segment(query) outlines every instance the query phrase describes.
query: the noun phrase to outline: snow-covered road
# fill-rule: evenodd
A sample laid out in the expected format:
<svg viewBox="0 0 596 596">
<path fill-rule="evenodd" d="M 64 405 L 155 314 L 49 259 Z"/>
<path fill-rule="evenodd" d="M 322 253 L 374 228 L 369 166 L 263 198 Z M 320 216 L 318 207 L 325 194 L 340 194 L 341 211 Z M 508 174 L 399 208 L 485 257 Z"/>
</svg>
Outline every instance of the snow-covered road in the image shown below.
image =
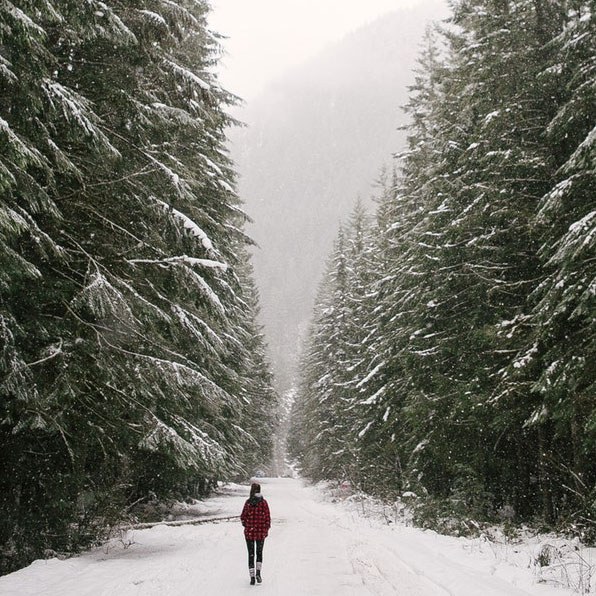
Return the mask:
<svg viewBox="0 0 596 596">
<path fill-rule="evenodd" d="M 557 588 L 534 584 L 531 572 L 526 569 L 510 569 L 492 564 L 484 558 L 453 546 L 453 540 L 408 527 L 379 525 L 349 513 L 342 507 L 322 500 L 314 489 L 304 488 L 300 481 L 292 479 L 262 479 L 262 490 L 269 503 L 274 521 L 264 549 L 263 583 L 253 587 L 249 585 L 244 541 L 239 520 L 193 526 L 169 527 L 164 525 L 134 532 L 134 543 L 126 548 L 117 543 L 68 560 L 37 561 L 27 568 L 0 579 L 0 595 L 5 596 L 212 596 L 226 596 L 257 592 L 261 595 L 308 596 L 564 596 L 570 593 Z M 248 489 L 242 487 L 231 494 L 211 501 L 212 512 L 220 515 L 239 514 Z"/>
</svg>

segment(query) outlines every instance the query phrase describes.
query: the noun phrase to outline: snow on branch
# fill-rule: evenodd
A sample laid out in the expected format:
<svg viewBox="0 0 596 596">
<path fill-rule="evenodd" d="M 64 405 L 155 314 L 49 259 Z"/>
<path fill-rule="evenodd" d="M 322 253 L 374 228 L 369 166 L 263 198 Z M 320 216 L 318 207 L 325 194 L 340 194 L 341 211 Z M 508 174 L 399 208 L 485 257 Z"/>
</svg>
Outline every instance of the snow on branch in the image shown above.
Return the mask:
<svg viewBox="0 0 596 596">
<path fill-rule="evenodd" d="M 224 178 L 224 174 L 220 167 L 216 164 L 210 159 L 206 156 L 200 152 L 199 156 L 204 160 L 208 167 L 212 169 L 215 173 L 216 174 Z"/>
<path fill-rule="evenodd" d="M 358 433 L 358 438 L 362 438 L 368 431 L 373 424 L 374 421 L 369 421 L 365 427 Z"/>
<path fill-rule="evenodd" d="M 596 143 L 596 126 L 594 126 L 587 136 L 577 148 L 566 163 L 562 166 L 561 170 L 564 172 L 569 172 L 582 167 L 589 168 L 593 162 L 593 155 L 595 151 Z"/>
<path fill-rule="evenodd" d="M 158 315 L 158 317 L 165 321 L 167 323 L 171 323 L 172 321 L 170 316 L 164 311 L 152 302 L 144 297 L 138 292 L 129 284 L 122 279 L 116 277 L 115 283 L 121 286 L 140 302 L 146 306 Z"/>
<path fill-rule="evenodd" d="M 42 87 L 51 106 L 55 109 L 60 109 L 64 117 L 67 121 L 76 123 L 82 130 L 84 134 L 93 139 L 97 144 L 117 157 L 121 156 L 120 152 L 112 145 L 106 136 L 96 125 L 91 118 L 96 116 L 91 109 L 90 103 L 86 98 L 56 82 L 46 78 L 42 82 Z M 90 113 L 91 117 L 87 116 L 86 113 Z"/>
<path fill-rule="evenodd" d="M 8 246 L 3 246 L 3 258 L 10 263 L 11 260 L 15 262 L 17 266 L 21 268 L 21 274 L 34 278 L 41 278 L 42 276 L 41 271 L 32 263 L 28 261 L 17 252 Z M 0 270 L 0 279 L 4 284 L 6 278 L 2 279 L 3 272 Z"/>
<path fill-rule="evenodd" d="M 169 122 L 173 121 L 183 126 L 191 128 L 200 129 L 202 123 L 200 119 L 190 114 L 190 113 L 183 109 L 167 105 L 160 102 L 155 102 L 147 106 L 143 106 L 147 110 L 151 110 L 163 119 L 167 119 Z"/>
<path fill-rule="evenodd" d="M 558 250 L 552 257 L 551 262 L 565 262 L 568 260 L 574 260 L 579 258 L 584 251 L 591 255 L 593 250 L 596 238 L 596 211 L 592 211 L 579 220 L 571 224 L 567 233 L 560 241 Z"/>
<path fill-rule="evenodd" d="M 522 426 L 524 428 L 530 428 L 535 425 L 539 423 L 544 422 L 548 417 L 549 412 L 545 404 L 542 404 L 534 409 L 530 417 L 525 420 Z"/>
<path fill-rule="evenodd" d="M 12 4 L 12 2 L 3 2 L 3 9 L 5 10 L 17 21 L 26 29 L 28 29 L 30 32 L 34 32 L 41 36 L 45 36 L 45 32 L 40 26 L 33 22 L 31 18 L 27 16 L 24 12 Z"/>
<path fill-rule="evenodd" d="M 387 385 L 385 385 L 382 387 L 371 396 L 365 400 L 360 401 L 358 405 L 375 405 L 379 397 L 386 391 L 387 387 Z"/>
<path fill-rule="evenodd" d="M 538 353 L 538 345 L 535 341 L 532 346 L 523 353 L 516 357 L 513 362 L 513 367 L 516 369 L 527 367 L 536 357 Z"/>
<path fill-rule="evenodd" d="M 20 234 L 28 229 L 27 223 L 22 216 L 9 207 L 0 204 L 0 230 L 7 230 L 14 234 Z"/>
<path fill-rule="evenodd" d="M 206 250 L 212 252 L 214 251 L 213 244 L 205 232 L 192 220 L 187 216 L 170 205 L 163 201 L 154 197 L 154 200 L 159 204 L 167 211 L 172 213 L 174 217 L 182 223 L 185 229 L 187 229 L 191 234 L 199 239 Z"/>
<path fill-rule="evenodd" d="M 135 35 L 123 22 L 117 14 L 106 4 L 100 0 L 87 0 L 87 3 L 91 6 L 94 11 L 95 16 L 99 19 L 104 19 L 111 26 L 112 30 L 119 38 L 125 42 L 134 44 L 138 42 L 138 41 Z M 103 33 L 107 32 L 106 27 L 98 27 L 97 30 Z"/>
<path fill-rule="evenodd" d="M 223 227 L 232 233 L 232 235 L 242 242 L 247 246 L 256 246 L 256 242 L 241 229 L 238 227 L 231 224 L 224 224 Z"/>
<path fill-rule="evenodd" d="M 7 81 L 13 83 L 17 81 L 17 76 L 8 68 L 13 65 L 7 60 L 0 55 L 0 76 L 4 77 Z"/>
<path fill-rule="evenodd" d="M 583 170 L 557 183 L 543 198 L 543 204 L 538 213 L 539 222 L 545 223 L 548 219 L 550 213 L 557 209 L 563 199 L 570 194 L 578 183 L 581 183 L 584 178 L 596 175 L 596 170 Z"/>
<path fill-rule="evenodd" d="M 231 286 L 231 285 L 221 278 L 216 279 L 221 287 L 227 291 L 228 295 L 232 298 L 234 302 L 248 310 L 250 310 L 250 305 L 237 294 Z"/>
<path fill-rule="evenodd" d="M 44 0 L 44 7 L 47 16 L 48 16 L 52 19 L 57 23 L 65 23 L 65 18 L 57 11 L 56 7 L 52 5 L 52 0 Z"/>
<path fill-rule="evenodd" d="M 123 316 L 132 324 L 136 324 L 137 321 L 124 295 L 113 285 L 108 280 L 101 272 L 96 272 L 91 275 L 89 282 L 73 301 L 73 307 L 84 305 L 88 307 L 93 314 L 99 318 L 104 319 L 113 317 L 118 320 L 122 320 Z"/>
<path fill-rule="evenodd" d="M 166 69 L 173 73 L 177 77 L 190 86 L 198 86 L 204 91 L 209 91 L 212 87 L 190 70 L 183 67 L 169 59 L 164 59 L 162 63 Z"/>
<path fill-rule="evenodd" d="M 203 154 L 199 154 L 209 169 L 208 175 L 213 178 L 215 178 L 218 185 L 226 191 L 235 196 L 237 195 L 234 189 L 227 180 L 226 176 L 221 167 L 214 162 Z"/>
<path fill-rule="evenodd" d="M 19 210 L 23 219 L 29 224 L 29 232 L 39 246 L 50 250 L 57 258 L 63 258 L 66 254 L 63 248 L 58 244 L 45 232 L 41 229 L 33 217 L 23 208 L 19 207 Z M 50 203 L 49 208 L 46 210 L 59 217 L 59 215 L 53 203 Z"/>
<path fill-rule="evenodd" d="M 206 462 L 211 465 L 225 460 L 227 454 L 225 449 L 221 446 L 219 442 L 213 438 L 207 433 L 185 419 L 179 416 L 173 416 L 174 421 L 182 427 L 189 435 L 189 441 L 200 454 L 201 458 Z"/>
<path fill-rule="evenodd" d="M 155 452 L 159 451 L 165 447 L 171 451 L 177 464 L 183 467 L 189 466 L 196 467 L 197 452 L 193 445 L 179 435 L 175 429 L 154 416 L 154 420 L 152 424 L 152 428 L 149 432 L 139 443 L 139 447 L 148 451 Z"/>
<path fill-rule="evenodd" d="M 161 259 L 129 259 L 125 262 L 132 264 L 155 264 L 167 266 L 173 264 L 183 263 L 192 266 L 196 266 L 206 268 L 219 269 L 225 272 L 228 268 L 227 264 L 221 262 L 208 259 L 205 259 L 190 257 L 186 255 L 177 256 Z"/>
<path fill-rule="evenodd" d="M 180 178 L 180 176 L 169 167 L 161 161 L 157 159 L 147 152 L 144 152 L 144 155 L 160 170 L 165 173 L 171 183 L 182 198 L 186 198 L 192 200 L 196 198 L 186 181 Z"/>
<path fill-rule="evenodd" d="M 50 150 L 52 153 L 56 164 L 59 169 L 73 173 L 78 179 L 82 180 L 83 176 L 82 172 L 80 170 L 64 153 L 53 140 L 48 138 L 46 141 Z"/>
<path fill-rule="evenodd" d="M 26 158 L 35 165 L 41 168 L 43 167 L 45 161 L 41 153 L 34 148 L 29 148 L 18 136 L 11 128 L 7 121 L 6 121 L 0 117 L 0 132 L 7 136 L 9 146 L 18 154 Z"/>
<path fill-rule="evenodd" d="M 177 18 L 181 18 L 187 23 L 195 27 L 199 27 L 200 24 L 196 17 L 187 9 L 182 6 L 180 2 L 177 2 L 173 0 L 159 0 L 160 4 L 162 4 L 165 11 L 169 10 L 177 15 Z M 195 0 L 196 4 L 200 4 L 200 3 Z"/>
<path fill-rule="evenodd" d="M 101 341 L 112 349 L 135 359 L 148 366 L 140 373 L 144 376 L 153 380 L 158 384 L 166 383 L 170 392 L 174 384 L 180 391 L 179 395 L 184 398 L 187 405 L 191 405 L 192 401 L 196 398 L 196 393 L 186 393 L 188 389 L 198 391 L 200 396 L 206 401 L 204 405 L 208 405 L 215 410 L 224 403 L 231 403 L 234 398 L 224 389 L 201 372 L 196 364 L 182 356 L 181 357 L 188 361 L 189 365 L 176 361 L 163 358 L 140 352 L 132 351 L 111 343 L 107 337 L 101 335 Z"/>
<path fill-rule="evenodd" d="M 216 180 L 218 181 L 217 182 L 222 189 L 231 194 L 236 195 L 235 191 L 231 185 L 226 181 L 220 178 Z"/>
<path fill-rule="evenodd" d="M 223 346 L 223 342 L 216 333 L 212 330 L 210 326 L 199 317 L 185 309 L 177 305 L 172 305 L 172 311 L 174 312 L 182 326 L 188 330 L 195 338 L 200 341 L 203 346 L 213 352 L 215 351 L 212 345 L 205 340 L 205 334 L 214 343 L 218 344 L 220 347 Z"/>
<path fill-rule="evenodd" d="M 191 281 L 195 282 L 196 284 L 202 292 L 217 309 L 223 314 L 225 313 L 225 309 L 219 297 L 204 279 L 191 268 L 183 264 L 181 268 L 189 277 Z"/>
<path fill-rule="evenodd" d="M 381 368 L 385 366 L 386 362 L 387 361 L 383 361 L 380 363 L 365 377 L 356 385 L 357 388 L 361 388 L 361 387 L 369 382 L 378 372 Z"/>
<path fill-rule="evenodd" d="M 137 9 L 137 12 L 144 17 L 155 26 L 159 26 L 167 28 L 167 23 L 165 19 L 161 15 L 150 10 L 142 9 Z"/>
</svg>

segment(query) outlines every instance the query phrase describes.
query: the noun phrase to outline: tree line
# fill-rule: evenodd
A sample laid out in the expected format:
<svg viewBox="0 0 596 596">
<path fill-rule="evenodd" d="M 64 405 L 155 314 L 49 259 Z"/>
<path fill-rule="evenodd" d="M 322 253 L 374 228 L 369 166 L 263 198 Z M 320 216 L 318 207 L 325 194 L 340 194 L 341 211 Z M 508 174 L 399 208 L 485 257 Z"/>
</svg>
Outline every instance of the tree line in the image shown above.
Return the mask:
<svg viewBox="0 0 596 596">
<path fill-rule="evenodd" d="M 426 34 L 406 110 L 410 116 L 407 151 L 398 157 L 396 172 L 383 173 L 374 218 L 357 205 L 350 220 L 341 227 L 320 288 L 300 367 L 290 446 L 306 474 L 315 479 L 350 479 L 357 487 L 382 496 L 396 496 L 408 491 L 417 495 L 416 514 L 419 523 L 456 531 L 464 527 L 455 519 L 493 520 L 497 517 L 563 526 L 594 541 L 596 537 L 596 106 L 596 30 L 590 2 L 531 0 L 460 0 L 452 4 L 452 17 Z"/>
<path fill-rule="evenodd" d="M 242 229 L 247 220 L 235 191 L 235 174 L 225 146 L 225 128 L 235 123 L 226 110 L 238 100 L 218 84 L 219 38 L 206 27 L 206 0 L 123 0 L 72 2 L 65 0 L 6 1 L 0 4 L 0 488 L 0 570 L 6 573 L 42 555 L 76 550 L 104 536 L 107 527 L 127 516 L 133 503 L 152 498 L 201 496 L 219 479 L 241 477 L 270 457 L 276 398 L 257 319 L 258 301 L 247 250 L 250 242 Z"/>
</svg>

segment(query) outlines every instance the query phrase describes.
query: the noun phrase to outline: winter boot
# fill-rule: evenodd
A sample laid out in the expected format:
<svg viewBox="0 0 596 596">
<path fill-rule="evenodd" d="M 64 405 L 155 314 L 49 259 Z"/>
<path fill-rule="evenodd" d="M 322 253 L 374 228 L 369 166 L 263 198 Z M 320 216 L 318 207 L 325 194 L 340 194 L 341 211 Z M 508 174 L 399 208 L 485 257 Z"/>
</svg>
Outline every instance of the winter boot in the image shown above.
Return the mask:
<svg viewBox="0 0 596 596">
<path fill-rule="evenodd" d="M 257 562 L 256 575 L 256 580 L 259 584 L 260 583 L 262 582 L 261 574 L 262 564 L 261 562 Z"/>
<path fill-rule="evenodd" d="M 255 570 L 254 568 L 250 568 L 249 570 L 250 578 L 250 585 L 255 585 Z"/>
</svg>

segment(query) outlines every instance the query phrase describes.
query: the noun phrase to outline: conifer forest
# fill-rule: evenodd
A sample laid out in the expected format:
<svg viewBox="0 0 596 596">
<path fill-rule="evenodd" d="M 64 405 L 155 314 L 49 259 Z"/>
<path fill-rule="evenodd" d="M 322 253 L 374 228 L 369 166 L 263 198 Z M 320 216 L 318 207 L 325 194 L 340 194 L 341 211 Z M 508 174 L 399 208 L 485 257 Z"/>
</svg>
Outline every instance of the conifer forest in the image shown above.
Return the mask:
<svg viewBox="0 0 596 596">
<path fill-rule="evenodd" d="M 225 147 L 225 128 L 232 123 L 225 109 L 237 100 L 218 85 L 216 70 L 220 44 L 205 25 L 206 3 L 191 1 L 35 1 L 0 3 L 0 352 L 0 539 L 4 572 L 51 551 L 69 551 L 92 543 L 139 499 L 204 495 L 216 480 L 244 475 L 271 452 L 276 397 L 256 316 L 258 305 L 243 227 L 246 217 L 234 190 L 235 174 Z"/>
<path fill-rule="evenodd" d="M 259 293 L 251 263 L 252 244 L 226 131 L 241 124 L 229 114 L 240 99 L 220 86 L 221 38 L 207 25 L 207 0 L 0 0 L 0 574 L 54 553 L 76 552 L 100 541 L 141 502 L 203 497 L 221 480 L 245 479 L 271 460 L 280 430 L 287 433 L 287 451 L 306 479 L 345 482 L 382 499 L 411 495 L 417 524 L 451 532 L 455 523 L 504 521 L 569 531 L 593 544 L 596 540 L 596 29 L 592 1 L 577 0 L 451 0 L 451 18 L 426 30 L 407 106 L 407 148 L 381 170 L 372 213 L 356 201 L 351 217 L 339 226 L 297 364 L 291 403 L 280 403 L 259 314 Z"/>
<path fill-rule="evenodd" d="M 406 110 L 410 117 L 407 151 L 397 157 L 396 169 L 382 174 L 374 216 L 368 216 L 358 203 L 339 231 L 317 297 L 312 322 L 301 361 L 290 446 L 306 475 L 316 479 L 344 479 L 379 496 L 417 495 L 416 516 L 419 524 L 450 531 L 454 515 L 466 521 L 498 518 L 560 527 L 596 539 L 596 28 L 591 3 L 542 0 L 503 1 L 463 0 L 452 3 L 452 19 L 426 35 Z"/>
</svg>

